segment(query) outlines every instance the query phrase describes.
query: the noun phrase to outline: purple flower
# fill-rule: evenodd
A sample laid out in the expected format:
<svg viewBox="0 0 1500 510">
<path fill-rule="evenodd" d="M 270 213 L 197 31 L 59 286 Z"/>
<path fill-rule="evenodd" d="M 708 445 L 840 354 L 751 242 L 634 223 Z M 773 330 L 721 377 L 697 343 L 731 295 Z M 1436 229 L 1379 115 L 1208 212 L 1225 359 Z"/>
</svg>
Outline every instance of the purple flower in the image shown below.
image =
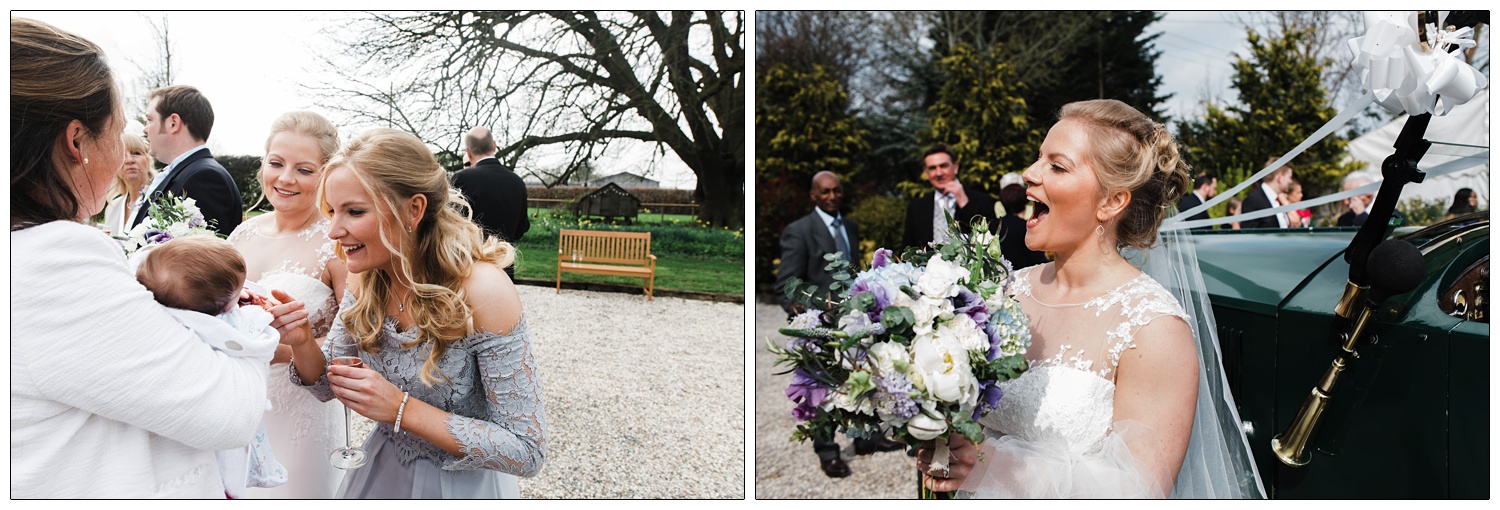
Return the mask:
<svg viewBox="0 0 1500 510">
<path fill-rule="evenodd" d="M 152 244 L 159 244 L 164 243 L 174 238 L 169 232 L 157 229 L 150 229 L 145 232 L 144 237 L 146 242 Z"/>
<path fill-rule="evenodd" d="M 785 347 L 788 351 L 796 351 L 804 348 L 812 353 L 817 354 L 822 353 L 822 349 L 817 340 L 813 339 L 795 337 L 788 340 Z"/>
<path fill-rule="evenodd" d="M 878 248 L 874 253 L 871 269 L 878 269 L 887 265 L 893 256 L 893 252 L 885 248 Z"/>
<path fill-rule="evenodd" d="M 876 386 L 879 391 L 876 398 L 879 403 L 881 412 L 887 414 L 896 421 L 905 421 L 920 412 L 920 399 L 912 396 L 916 389 L 904 374 L 896 373 L 878 379 Z"/>
<path fill-rule="evenodd" d="M 967 314 L 977 324 L 987 324 L 989 316 L 987 307 L 979 295 L 964 287 L 959 287 L 958 295 L 953 298 L 954 312 L 957 313 Z"/>
<path fill-rule="evenodd" d="M 1003 393 L 994 381 L 981 381 L 980 396 L 979 402 L 972 415 L 972 419 L 978 420 L 982 414 L 997 407 L 999 401 L 1003 395 Z"/>
<path fill-rule="evenodd" d="M 784 392 L 788 398 L 797 404 L 792 413 L 794 418 L 798 421 L 806 421 L 816 416 L 818 406 L 822 404 L 829 389 L 802 369 L 798 368 L 793 373 L 793 381 Z"/>
</svg>

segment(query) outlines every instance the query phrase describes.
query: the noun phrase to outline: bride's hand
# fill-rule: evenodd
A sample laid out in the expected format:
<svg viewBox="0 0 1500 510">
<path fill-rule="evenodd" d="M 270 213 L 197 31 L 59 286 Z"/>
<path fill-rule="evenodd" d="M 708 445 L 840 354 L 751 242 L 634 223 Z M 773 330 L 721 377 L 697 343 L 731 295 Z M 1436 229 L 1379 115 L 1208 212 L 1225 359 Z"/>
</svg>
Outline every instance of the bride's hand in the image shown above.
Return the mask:
<svg viewBox="0 0 1500 510">
<path fill-rule="evenodd" d="M 270 325 L 278 330 L 280 337 L 280 343 L 295 347 L 310 341 L 313 337 L 307 311 L 304 304 L 281 290 L 272 290 L 272 297 L 283 303 L 270 308 L 273 319 Z"/>
<path fill-rule="evenodd" d="M 946 478 L 939 478 L 944 474 L 939 471 L 935 473 L 930 466 L 931 459 L 936 448 L 934 441 L 925 441 L 918 449 L 918 470 L 925 475 L 924 482 L 929 489 L 939 492 L 948 492 L 958 490 L 978 462 L 978 452 L 977 447 L 960 434 L 950 433 L 949 444 L 949 470 Z"/>
<path fill-rule="evenodd" d="M 347 407 L 363 416 L 379 422 L 390 423 L 394 422 L 404 393 L 377 372 L 368 368 L 337 365 L 331 365 L 327 367 L 330 386 L 336 397 Z"/>
</svg>

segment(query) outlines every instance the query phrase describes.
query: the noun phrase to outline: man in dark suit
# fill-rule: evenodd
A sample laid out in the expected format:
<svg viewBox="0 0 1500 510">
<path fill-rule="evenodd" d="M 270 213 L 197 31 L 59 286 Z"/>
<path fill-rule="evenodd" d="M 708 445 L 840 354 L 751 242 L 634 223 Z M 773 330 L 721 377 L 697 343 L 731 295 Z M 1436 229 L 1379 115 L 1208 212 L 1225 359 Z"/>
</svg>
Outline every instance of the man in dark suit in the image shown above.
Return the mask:
<svg viewBox="0 0 1500 510">
<path fill-rule="evenodd" d="M 924 177 L 932 184 L 934 191 L 908 203 L 902 243 L 903 248 L 912 246 L 925 247 L 934 240 L 946 240 L 946 229 L 942 226 L 945 219 L 945 211 L 960 223 L 962 234 L 970 233 L 972 220 L 977 217 L 985 217 L 991 229 L 997 224 L 994 199 L 981 189 L 962 184 L 957 177 L 959 166 L 952 152 L 945 144 L 935 144 L 925 151 L 923 162 Z"/>
<path fill-rule="evenodd" d="M 827 301 L 829 286 L 835 281 L 825 268 L 829 263 L 823 259 L 825 254 L 839 252 L 857 271 L 860 261 L 858 228 L 854 222 L 846 220 L 840 213 L 843 190 L 839 178 L 831 172 L 823 171 L 813 176 L 810 196 L 815 208 L 813 212 L 789 224 L 783 231 L 781 237 L 781 259 L 773 289 L 778 301 L 789 316 L 804 312 L 804 308 L 785 297 L 785 285 L 793 275 L 817 286 L 818 301 Z M 841 457 L 839 445 L 831 438 L 814 437 L 814 449 L 819 457 L 822 470 L 830 477 L 847 477 L 851 472 Z M 904 448 L 904 443 L 884 438 L 870 440 L 854 439 L 854 447 L 857 455 Z"/>
<path fill-rule="evenodd" d="M 1248 191 L 1243 203 L 1241 214 L 1281 206 L 1279 195 L 1288 191 L 1293 177 L 1293 169 L 1291 165 L 1287 164 L 1264 177 L 1259 186 Z M 1286 228 L 1288 220 L 1284 214 L 1273 214 L 1273 215 L 1239 222 L 1242 228 Z M 1274 159 L 1266 163 L 1269 165 Z"/>
<path fill-rule="evenodd" d="M 1216 178 L 1200 173 L 1194 180 L 1194 190 L 1182 197 L 1178 205 L 1178 211 L 1182 212 L 1202 204 L 1217 194 L 1216 188 L 1217 184 Z M 1209 211 L 1205 210 L 1186 218 L 1186 221 L 1210 219 Z M 1211 227 L 1196 227 L 1191 230 L 1209 230 Z"/>
<path fill-rule="evenodd" d="M 242 222 L 243 214 L 240 193 L 233 179 L 224 167 L 215 160 L 206 145 L 214 120 L 214 114 L 210 103 L 195 87 L 175 84 L 150 91 L 145 132 L 153 157 L 167 165 L 157 176 L 143 196 L 154 198 L 166 193 L 194 199 L 204 218 L 219 235 L 227 236 Z M 148 207 L 141 207 L 131 223 L 132 228 L 148 216 Z"/>
<path fill-rule="evenodd" d="M 483 127 L 472 128 L 464 137 L 465 155 L 468 160 L 474 162 L 472 167 L 457 172 L 453 178 L 453 185 L 467 198 L 473 211 L 473 220 L 488 233 L 497 235 L 505 241 L 514 243 L 520 240 L 529 229 L 530 225 L 527 215 L 527 194 L 524 182 L 511 168 L 500 163 L 496 157 L 497 146 L 490 130 Z M 506 268 L 507 274 L 514 278 L 514 265 Z"/>
</svg>

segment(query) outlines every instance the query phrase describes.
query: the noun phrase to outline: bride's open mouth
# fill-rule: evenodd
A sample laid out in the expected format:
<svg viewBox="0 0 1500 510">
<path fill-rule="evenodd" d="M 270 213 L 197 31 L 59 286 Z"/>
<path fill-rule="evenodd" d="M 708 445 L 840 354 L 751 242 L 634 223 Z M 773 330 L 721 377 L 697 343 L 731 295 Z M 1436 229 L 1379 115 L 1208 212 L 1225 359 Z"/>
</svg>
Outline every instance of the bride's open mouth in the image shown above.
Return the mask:
<svg viewBox="0 0 1500 510">
<path fill-rule="evenodd" d="M 1044 202 L 1040 201 L 1033 197 L 1029 196 L 1027 198 L 1031 201 L 1033 214 L 1026 222 L 1027 229 L 1033 228 L 1040 224 L 1049 212 L 1049 207 Z"/>
</svg>

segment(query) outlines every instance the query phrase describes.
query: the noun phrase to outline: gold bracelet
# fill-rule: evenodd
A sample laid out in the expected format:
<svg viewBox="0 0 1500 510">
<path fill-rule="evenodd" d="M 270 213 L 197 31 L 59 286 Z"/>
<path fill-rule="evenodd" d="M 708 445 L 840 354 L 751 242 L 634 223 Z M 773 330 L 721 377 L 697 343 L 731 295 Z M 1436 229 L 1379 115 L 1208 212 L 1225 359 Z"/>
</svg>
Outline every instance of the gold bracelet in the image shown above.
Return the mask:
<svg viewBox="0 0 1500 510">
<path fill-rule="evenodd" d="M 409 397 L 409 392 L 404 392 L 402 401 L 398 409 L 398 414 L 394 423 L 394 431 L 398 434 L 401 430 L 401 423 L 405 405 Z"/>
</svg>

